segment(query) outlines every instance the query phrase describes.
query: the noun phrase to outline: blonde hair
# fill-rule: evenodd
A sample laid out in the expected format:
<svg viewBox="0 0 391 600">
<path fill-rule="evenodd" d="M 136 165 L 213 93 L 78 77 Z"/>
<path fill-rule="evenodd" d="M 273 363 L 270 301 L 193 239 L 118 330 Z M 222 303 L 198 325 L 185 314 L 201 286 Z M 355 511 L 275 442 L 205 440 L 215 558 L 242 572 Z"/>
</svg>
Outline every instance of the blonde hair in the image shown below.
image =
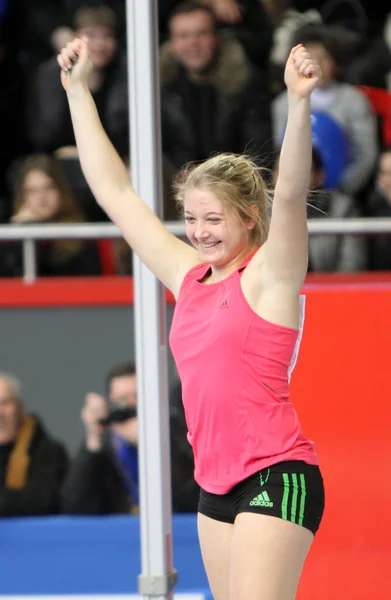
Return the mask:
<svg viewBox="0 0 391 600">
<path fill-rule="evenodd" d="M 243 224 L 255 219 L 256 223 L 251 232 L 251 240 L 255 245 L 260 245 L 267 239 L 270 216 L 271 193 L 265 180 L 269 175 L 269 171 L 256 165 L 249 157 L 230 153 L 223 153 L 214 156 L 199 165 L 190 164 L 183 168 L 176 177 L 174 183 L 174 190 L 177 207 L 183 212 L 184 197 L 187 190 L 196 188 L 213 192 L 226 208 L 235 213 Z"/>
</svg>

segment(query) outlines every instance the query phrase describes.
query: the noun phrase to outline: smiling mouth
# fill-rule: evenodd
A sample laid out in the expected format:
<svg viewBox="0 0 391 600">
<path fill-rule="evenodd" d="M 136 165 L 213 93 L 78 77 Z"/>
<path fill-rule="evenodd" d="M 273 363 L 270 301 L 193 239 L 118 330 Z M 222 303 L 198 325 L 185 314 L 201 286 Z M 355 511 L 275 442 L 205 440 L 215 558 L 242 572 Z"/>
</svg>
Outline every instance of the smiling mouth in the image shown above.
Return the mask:
<svg viewBox="0 0 391 600">
<path fill-rule="evenodd" d="M 207 243 L 209 244 L 204 243 L 200 243 L 200 247 L 204 249 L 209 249 L 217 246 L 220 242 L 218 241 L 219 242 Z"/>
</svg>

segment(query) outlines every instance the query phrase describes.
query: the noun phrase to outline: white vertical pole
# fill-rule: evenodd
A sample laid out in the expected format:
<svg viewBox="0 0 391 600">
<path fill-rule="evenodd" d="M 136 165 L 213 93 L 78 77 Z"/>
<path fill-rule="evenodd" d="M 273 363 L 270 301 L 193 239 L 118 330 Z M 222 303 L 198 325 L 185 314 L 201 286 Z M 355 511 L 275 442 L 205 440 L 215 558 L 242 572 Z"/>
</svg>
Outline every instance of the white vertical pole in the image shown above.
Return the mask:
<svg viewBox="0 0 391 600">
<path fill-rule="evenodd" d="M 139 577 L 139 592 L 145 598 L 172 598 L 171 591 L 176 581 L 176 573 L 173 568 L 172 542 L 171 502 L 168 406 L 166 331 L 166 311 L 164 290 L 149 270 L 135 256 L 134 261 L 136 357 L 138 388 L 140 512 L 141 536 L 141 573 Z M 127 0 L 127 31 L 131 142 L 131 174 L 133 186 L 141 198 L 161 217 L 162 191 L 159 83 L 158 68 L 158 45 L 157 0 Z"/>
</svg>

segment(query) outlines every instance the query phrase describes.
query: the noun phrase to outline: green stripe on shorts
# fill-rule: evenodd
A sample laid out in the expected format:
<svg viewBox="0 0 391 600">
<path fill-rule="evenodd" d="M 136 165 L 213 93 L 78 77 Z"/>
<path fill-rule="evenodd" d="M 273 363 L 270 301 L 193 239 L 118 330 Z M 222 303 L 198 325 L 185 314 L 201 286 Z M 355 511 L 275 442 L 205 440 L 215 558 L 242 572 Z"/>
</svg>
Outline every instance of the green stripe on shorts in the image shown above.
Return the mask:
<svg viewBox="0 0 391 600">
<path fill-rule="evenodd" d="M 292 480 L 293 490 L 292 499 L 291 514 L 291 518 L 290 520 L 294 523 L 296 523 L 297 503 L 298 495 L 298 481 L 296 473 L 292 473 Z"/>
<path fill-rule="evenodd" d="M 290 488 L 289 477 L 287 473 L 283 473 L 282 475 L 284 483 L 284 490 L 283 494 L 281 511 L 282 513 L 282 517 L 284 520 L 288 520 L 287 513 L 289 497 Z"/>
<path fill-rule="evenodd" d="M 306 499 L 306 486 L 304 474 L 291 473 L 293 474 L 282 473 L 284 488 L 281 509 L 282 518 L 285 520 L 289 520 L 294 523 L 298 523 L 299 525 L 303 525 Z M 288 510 L 289 502 L 291 503 L 290 510 L 290 517 L 288 517 Z M 290 474 L 291 476 L 291 482 L 290 479 Z M 299 512 L 298 509 L 298 504 L 299 506 Z"/>
<path fill-rule="evenodd" d="M 303 525 L 304 514 L 305 510 L 306 492 L 306 487 L 305 478 L 304 474 L 300 474 L 301 497 L 300 503 L 299 518 L 299 525 Z"/>
</svg>

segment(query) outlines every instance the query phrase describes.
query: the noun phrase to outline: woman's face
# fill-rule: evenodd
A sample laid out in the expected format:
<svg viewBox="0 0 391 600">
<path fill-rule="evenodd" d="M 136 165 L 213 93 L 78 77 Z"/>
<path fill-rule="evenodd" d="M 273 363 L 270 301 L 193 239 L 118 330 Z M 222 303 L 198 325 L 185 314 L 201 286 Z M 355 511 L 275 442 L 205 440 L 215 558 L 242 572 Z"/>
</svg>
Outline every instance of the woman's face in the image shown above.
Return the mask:
<svg viewBox="0 0 391 600">
<path fill-rule="evenodd" d="M 24 206 L 40 220 L 45 221 L 50 220 L 55 216 L 59 209 L 61 204 L 60 194 L 56 182 L 43 172 L 38 170 L 31 170 L 25 178 L 24 185 Z"/>
<path fill-rule="evenodd" d="M 221 202 L 211 191 L 195 189 L 191 189 L 185 193 L 184 202 L 184 207 L 186 223 L 186 233 L 189 240 L 199 252 L 203 261 L 212 265 L 220 266 L 227 265 L 239 255 L 249 244 L 249 231 L 254 225 L 247 228 L 233 212 L 226 209 Z"/>
</svg>

